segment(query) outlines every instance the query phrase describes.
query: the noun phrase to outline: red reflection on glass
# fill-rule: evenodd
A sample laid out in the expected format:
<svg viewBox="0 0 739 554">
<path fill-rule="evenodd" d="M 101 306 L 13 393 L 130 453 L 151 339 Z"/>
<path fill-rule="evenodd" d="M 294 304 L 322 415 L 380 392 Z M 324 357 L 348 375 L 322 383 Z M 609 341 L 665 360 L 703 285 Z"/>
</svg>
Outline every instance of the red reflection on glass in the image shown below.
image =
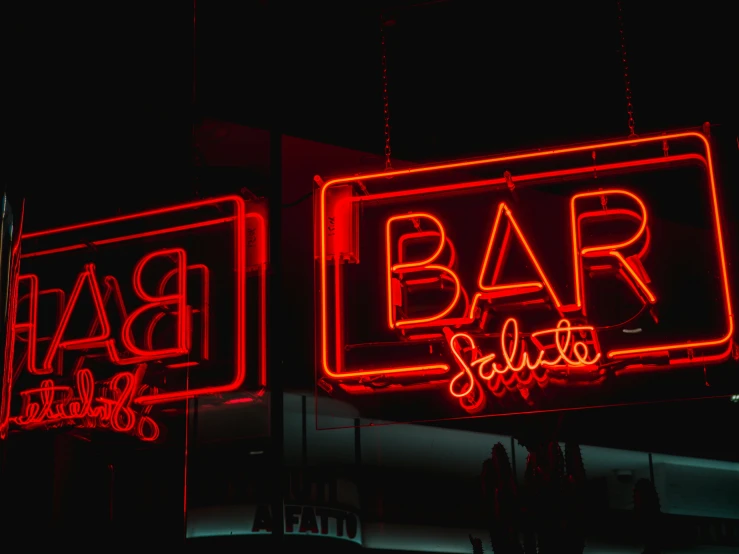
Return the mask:
<svg viewBox="0 0 739 554">
<path fill-rule="evenodd" d="M 23 390 L 20 394 L 23 401 L 23 406 L 20 415 L 10 418 L 11 422 L 22 428 L 32 428 L 42 426 L 51 426 L 70 423 L 80 427 L 107 427 L 116 432 L 132 434 L 144 441 L 154 441 L 159 437 L 160 431 L 156 422 L 147 415 L 151 408 L 146 408 L 137 413 L 131 405 L 134 398 L 139 394 L 137 378 L 134 373 L 122 372 L 115 375 L 102 387 L 99 396 L 95 392 L 95 383 L 91 370 L 82 369 L 75 372 L 75 386 L 57 386 L 52 379 L 44 379 L 38 388 Z"/>
<path fill-rule="evenodd" d="M 148 415 L 152 405 L 238 390 L 246 379 L 246 276 L 248 271 L 259 271 L 259 325 L 266 324 L 266 222 L 263 213 L 246 213 L 246 204 L 241 197 L 231 196 L 23 235 L 24 240 L 42 237 L 205 207 L 232 205 L 236 215 L 163 228 L 155 218 L 151 230 L 50 249 L 27 252 L 18 258 L 28 259 L 154 237 L 226 224 L 233 230 L 234 266 L 228 277 L 234 279 L 233 301 L 227 305 L 234 313 L 234 351 L 216 354 L 220 358 L 233 360 L 233 372 L 228 383 L 185 390 L 163 391 L 140 384 L 149 364 L 163 362 L 163 367 L 171 369 L 198 366 L 212 357 L 211 324 L 213 269 L 202 263 L 190 263 L 186 248 L 175 247 L 146 252 L 133 267 L 131 280 L 136 306 L 129 310 L 116 275 L 98 276 L 95 264 L 86 264 L 76 279 L 68 298 L 61 289 L 39 290 L 39 275 L 29 274 L 19 276 L 19 284 L 28 292 L 14 302 L 28 304 L 27 315 L 19 315 L 16 308 L 9 331 L 11 345 L 18 341 L 25 343 L 26 351 L 13 370 L 7 372 L 3 381 L 3 406 L 0 415 L 0 436 L 4 436 L 10 423 L 23 428 L 68 424 L 85 427 L 101 426 L 136 435 L 143 440 L 155 440 L 160 432 Z M 58 312 L 52 337 L 39 337 L 39 297 L 52 293 L 58 298 Z M 33 375 L 48 376 L 37 387 L 18 392 L 22 400 L 23 412 L 11 418 L 9 405 L 13 384 L 22 369 Z M 122 371 L 97 384 L 85 362 L 92 357 L 122 368 L 136 366 L 136 372 Z M 266 383 L 265 329 L 261 327 L 259 341 L 258 394 L 262 394 Z M 74 351 L 76 358 L 71 365 L 73 385 L 54 382 L 53 375 L 62 377 L 64 352 Z M 73 336 L 69 322 L 89 315 L 89 305 L 93 313 L 87 332 Z M 188 299 L 188 283 L 193 278 L 200 288 L 197 304 Z M 154 344 L 169 336 L 156 331 L 165 323 L 174 331 L 169 344 Z M 120 324 L 120 333 L 112 332 L 110 320 L 115 315 Z M 199 337 L 194 337 L 193 318 L 199 318 Z M 44 354 L 39 355 L 39 343 L 49 342 Z M 145 274 L 158 273 L 156 280 L 142 279 Z M 200 347 L 193 360 L 193 338 Z M 254 221 L 247 241 L 247 220 Z M 80 308 L 83 297 L 87 311 Z"/>
</svg>

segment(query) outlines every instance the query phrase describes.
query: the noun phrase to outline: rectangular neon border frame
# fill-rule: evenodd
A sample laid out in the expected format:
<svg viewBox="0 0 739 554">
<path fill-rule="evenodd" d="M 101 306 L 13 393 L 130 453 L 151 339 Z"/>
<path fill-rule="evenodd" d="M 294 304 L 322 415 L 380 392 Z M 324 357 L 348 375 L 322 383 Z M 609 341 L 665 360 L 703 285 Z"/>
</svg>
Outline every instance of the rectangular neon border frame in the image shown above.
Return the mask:
<svg viewBox="0 0 739 554">
<path fill-rule="evenodd" d="M 230 203 L 234 205 L 235 215 L 173 227 L 167 227 L 131 235 L 90 242 L 96 246 L 206 227 L 235 221 L 234 240 L 236 275 L 236 318 L 235 333 L 236 345 L 234 357 L 234 376 L 230 383 L 223 385 L 204 387 L 183 391 L 150 395 L 137 398 L 137 403 L 144 405 L 159 404 L 193 398 L 206 395 L 233 392 L 242 385 L 246 377 L 246 219 L 250 217 L 258 218 L 261 228 L 265 227 L 264 217 L 257 213 L 247 213 L 245 200 L 238 196 L 232 195 L 137 213 L 25 234 L 21 237 L 21 241 L 33 238 L 138 219 L 150 218 L 212 205 Z M 84 248 L 88 245 L 77 244 L 48 250 L 21 254 L 21 259 L 60 253 Z M 266 289 L 263 266 L 260 273 L 261 312 L 260 325 L 265 325 L 265 311 Z M 259 382 L 261 387 L 266 387 L 266 352 L 260 347 L 260 373 Z M 263 242 L 266 249 L 266 237 L 264 232 L 258 234 Z M 260 329 L 263 343 L 266 329 Z"/>
<path fill-rule="evenodd" d="M 361 181 L 368 181 L 400 176 L 484 166 L 502 162 L 540 159 L 559 155 L 668 141 L 689 138 L 699 138 L 705 149 L 704 156 L 691 154 L 653 158 L 610 164 L 519 176 L 517 182 L 577 174 L 599 170 L 621 169 L 691 159 L 696 159 L 704 163 L 708 173 L 715 234 L 718 248 L 727 324 L 728 330 L 719 338 L 691 343 L 661 345 L 608 352 L 608 358 L 619 358 L 687 348 L 707 348 L 720 346 L 730 341 L 734 331 L 734 325 L 724 244 L 710 144 L 703 134 L 691 131 L 639 138 L 601 142 L 592 144 L 435 165 L 332 179 L 323 184 L 319 192 L 320 288 L 320 370 L 324 377 L 336 381 L 383 375 L 401 376 L 446 373 L 451 367 L 447 364 L 430 364 L 402 367 L 392 367 L 368 370 L 355 369 L 338 372 L 332 370 L 329 364 L 328 343 L 327 270 L 325 217 L 326 205 L 326 192 L 330 187 Z M 391 192 L 359 196 L 357 201 L 385 198 L 414 196 L 429 193 L 459 190 L 506 183 L 505 177 L 459 184 L 433 186 L 414 189 L 398 189 Z M 699 357 L 691 361 L 677 360 L 676 363 L 705 363 Z"/>
</svg>

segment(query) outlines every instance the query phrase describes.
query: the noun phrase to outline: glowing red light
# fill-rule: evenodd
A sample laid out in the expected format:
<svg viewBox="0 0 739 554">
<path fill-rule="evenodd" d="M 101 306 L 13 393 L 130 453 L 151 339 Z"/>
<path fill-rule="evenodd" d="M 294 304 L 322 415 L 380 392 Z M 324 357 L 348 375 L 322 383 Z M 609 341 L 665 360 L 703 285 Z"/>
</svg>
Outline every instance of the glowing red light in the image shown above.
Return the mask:
<svg viewBox="0 0 739 554">
<path fill-rule="evenodd" d="M 23 303 L 25 318 L 16 312 L 10 330 L 10 344 L 24 343 L 23 357 L 16 363 L 11 352 L 9 370 L 3 381 L 3 401 L 0 413 L 0 436 L 4 436 L 10 424 L 23 428 L 74 425 L 80 427 L 108 427 L 115 431 L 134 434 L 143 440 L 157 440 L 159 428 L 149 415 L 153 405 L 239 390 L 246 380 L 246 293 L 247 271 L 258 275 L 259 343 L 252 346 L 259 350 L 257 395 L 262 394 L 266 383 L 266 360 L 264 346 L 266 331 L 266 222 L 262 211 L 249 212 L 243 198 L 232 196 L 23 235 L 23 260 L 47 259 L 59 264 L 67 253 L 123 244 L 132 249 L 141 248 L 136 239 L 164 238 L 177 241 L 178 233 L 212 229 L 220 226 L 232 235 L 233 261 L 227 273 L 219 276 L 219 302 L 233 313 L 233 352 L 217 352 L 219 359 L 232 360 L 233 369 L 228 382 L 206 386 L 187 387 L 183 390 L 162 390 L 141 384 L 148 367 L 155 362 L 168 370 L 195 367 L 212 358 L 213 267 L 191 261 L 189 249 L 177 246 L 144 251 L 129 273 L 133 297 L 123 292 L 120 279 L 123 275 L 100 275 L 94 263 L 85 263 L 69 294 L 60 289 L 42 289 L 44 280 L 34 273 L 20 274 L 19 284 L 26 292 L 14 304 Z M 58 314 L 52 335 L 40 337 L 39 297 L 52 294 L 58 299 Z M 17 392 L 23 404 L 17 416 L 10 413 L 13 388 L 20 371 L 43 377 L 38 386 Z M 103 236 L 82 244 L 69 239 L 66 245 L 49 248 L 27 248 L 27 243 L 50 237 L 63 239 L 81 229 L 89 237 Z M 136 221 L 147 229 L 142 232 L 111 236 L 106 229 Z M 111 377 L 94 376 L 87 364 L 92 360 L 105 360 L 114 371 Z M 162 215 L 185 217 L 195 215 L 195 222 L 162 227 Z M 87 332 L 80 336 L 78 324 L 72 336 L 70 322 L 88 316 L 91 307 L 93 315 Z M 218 207 L 221 216 L 203 220 L 203 208 Z M 159 328 L 174 329 L 169 345 L 163 345 Z M 153 274 L 165 268 L 152 287 L 143 280 L 144 273 Z M 198 302 L 187 296 L 191 281 L 200 287 Z M 64 355 L 76 356 L 70 375 L 65 375 Z M 233 282 L 231 299 L 224 305 L 224 284 Z M 38 357 L 39 343 L 48 342 L 44 356 Z M 221 217 L 230 208 L 234 215 Z M 120 324 L 115 329 L 111 317 Z M 197 333 L 193 322 L 198 319 Z M 48 327 L 48 315 L 43 322 Z"/>
<path fill-rule="evenodd" d="M 316 199 L 316 231 L 317 253 L 319 382 L 328 387 L 333 383 L 350 393 L 397 390 L 386 383 L 405 384 L 416 388 L 426 383 L 444 384 L 471 414 L 484 407 L 483 385 L 495 395 L 531 384 L 564 383 L 574 375 L 586 376 L 585 383 L 600 383 L 604 366 L 618 361 L 620 371 L 650 371 L 657 368 L 702 365 L 724 360 L 729 356 L 734 324 L 724 241 L 710 145 L 706 137 L 692 131 L 489 158 L 334 179 L 324 183 Z M 517 185 L 549 183 L 571 179 L 583 183 L 597 175 L 611 175 L 666 168 L 687 162 L 700 164 L 706 176 L 717 268 L 706 268 L 719 276 L 724 330 L 713 338 L 693 337 L 689 340 L 661 340 L 632 347 L 601 347 L 597 327 L 590 322 L 585 292 L 588 279 L 600 275 L 619 278 L 647 311 L 661 300 L 646 268 L 652 241 L 649 206 L 640 192 L 593 181 L 592 190 L 570 193 L 567 215 L 567 240 L 559 266 L 571 268 L 571 282 L 566 286 L 551 279 L 552 261 L 535 248 L 530 238 L 543 232 L 556 233 L 562 229 L 524 228 L 516 215 L 522 206 L 498 201 L 476 268 L 477 279 L 469 293 L 458 269 L 459 253 L 471 251 L 445 225 L 443 216 L 428 206 L 446 194 L 510 189 L 511 178 L 506 165 L 527 163 L 537 170 L 515 176 Z M 444 346 L 446 354 L 394 363 L 392 351 L 377 341 L 364 346 L 373 353 L 368 363 L 345 361 L 347 333 L 344 323 L 352 306 L 343 299 L 342 260 L 338 244 L 353 244 L 359 240 L 342 238 L 340 228 L 328 236 L 328 223 L 332 190 L 362 183 L 362 193 L 341 200 L 361 207 L 404 205 L 383 219 L 384 301 L 386 327 L 403 340 L 422 342 Z M 500 305 L 552 310 L 557 315 L 551 325 L 532 327 L 519 317 L 508 317 L 490 331 L 491 307 Z M 508 251 L 514 242 L 521 246 L 531 278 L 505 281 L 502 277 Z M 425 295 L 422 308 L 414 308 L 412 291 L 426 287 L 444 290 L 443 300 L 432 306 Z M 501 173 L 488 179 L 455 181 L 454 172 L 497 167 Z M 589 243 L 583 240 L 583 225 L 602 230 L 612 238 Z M 685 146 L 678 153 L 665 156 L 662 147 L 664 141 Z M 613 221 L 631 229 L 627 236 L 613 239 Z M 596 150 L 614 161 L 593 166 Z M 352 252 L 355 274 L 363 269 L 355 245 Z M 423 255 L 407 252 L 410 244 L 424 244 Z M 499 337 L 499 345 L 491 352 L 488 345 L 490 336 Z M 385 383 L 382 387 L 366 389 L 374 379 Z M 423 175 L 438 184 L 420 183 Z M 699 153 L 681 153 L 697 146 Z M 654 144 L 655 154 L 644 154 Z"/>
<path fill-rule="evenodd" d="M 241 397 L 243 398 L 239 398 L 229 399 L 222 404 L 229 405 L 244 404 L 251 403 L 255 400 L 249 397 Z"/>
</svg>

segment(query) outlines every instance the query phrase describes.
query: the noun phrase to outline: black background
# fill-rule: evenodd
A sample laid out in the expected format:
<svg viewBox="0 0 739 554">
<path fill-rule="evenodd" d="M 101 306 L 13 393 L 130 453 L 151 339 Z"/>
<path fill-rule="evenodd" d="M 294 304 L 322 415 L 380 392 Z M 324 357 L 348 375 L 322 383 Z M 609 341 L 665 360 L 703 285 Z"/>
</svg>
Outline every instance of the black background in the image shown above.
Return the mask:
<svg viewBox="0 0 739 554">
<path fill-rule="evenodd" d="M 395 21 L 386 31 L 393 158 L 421 162 L 628 136 L 617 3 L 481 3 L 470 1 L 372 3 L 207 2 L 199 0 L 195 34 L 191 5 L 149 2 L 58 4 L 16 3 L 5 10 L 2 25 L 4 39 L 3 184 L 14 200 L 26 197 L 28 231 L 238 190 L 241 185 L 208 185 L 209 175 L 218 173 L 200 158 L 196 182 L 191 129 L 206 117 L 262 128 L 278 127 L 285 133 L 381 155 L 384 148 L 380 48 L 381 17 Z M 730 2 L 704 2 L 691 4 L 623 2 L 624 20 L 637 134 L 711 124 L 728 220 L 729 256 L 736 260 L 737 222 L 737 106 L 735 22 Z M 723 399 L 682 404 L 605 409 L 566 415 L 565 421 L 552 417 L 474 421 L 463 425 L 493 432 L 509 432 L 522 426 L 569 435 L 587 443 L 736 460 L 739 444 L 729 421 L 736 421 L 737 405 Z M 312 333 L 312 298 L 308 298 L 292 320 L 294 335 Z M 312 351 L 286 351 L 281 362 L 284 367 L 312 367 Z M 279 198 L 263 179 L 250 186 L 256 193 Z"/>
<path fill-rule="evenodd" d="M 5 15 L 5 186 L 29 197 L 29 227 L 49 227 L 49 218 L 66 222 L 88 216 L 88 199 L 106 200 L 96 206 L 96 212 L 125 211 L 194 195 L 190 183 L 193 68 L 197 75 L 195 119 L 207 116 L 266 128 L 277 113 L 285 133 L 380 154 L 383 148 L 380 16 L 396 23 L 386 30 L 393 157 L 426 161 L 609 138 L 628 134 L 617 3 L 484 4 L 459 0 L 404 7 L 408 2 L 309 3 L 200 1 L 197 7 L 197 58 L 193 64 L 192 6 L 181 4 L 178 10 L 145 2 L 43 6 L 18 2 Z M 736 52 L 728 6 L 717 1 L 682 7 L 666 2 L 624 3 L 623 11 L 637 134 L 698 126 L 706 120 L 719 125 L 734 158 L 737 115 Z"/>
</svg>

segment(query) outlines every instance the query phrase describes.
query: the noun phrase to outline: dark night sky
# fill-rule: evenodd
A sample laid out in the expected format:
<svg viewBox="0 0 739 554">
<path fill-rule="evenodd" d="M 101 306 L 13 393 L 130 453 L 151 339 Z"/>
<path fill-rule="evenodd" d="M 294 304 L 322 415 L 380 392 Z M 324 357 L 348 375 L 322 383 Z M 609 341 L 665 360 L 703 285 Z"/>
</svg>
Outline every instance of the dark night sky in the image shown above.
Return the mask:
<svg viewBox="0 0 739 554">
<path fill-rule="evenodd" d="M 483 3 L 461 0 L 383 10 L 396 24 L 387 31 L 393 153 L 402 159 L 424 161 L 619 136 L 627 131 L 616 3 Z M 191 13 L 183 8 L 177 12 L 145 2 L 125 4 L 125 8 L 99 7 L 38 9 L 26 2 L 12 9 L 4 25 L 10 27 L 6 66 L 6 164 L 9 186 L 24 188 L 39 183 L 83 191 L 99 181 L 126 183 L 124 196 L 150 187 L 151 182 L 184 180 L 190 160 L 189 133 L 191 117 L 192 37 Z M 332 3 L 320 2 L 297 8 L 292 3 L 244 2 L 201 2 L 198 6 L 197 46 L 198 114 L 266 128 L 277 107 L 286 133 L 377 153 L 383 152 L 383 132 L 380 66 L 380 13 L 388 3 L 352 2 L 337 10 Z M 735 128 L 737 120 L 736 51 L 732 38 L 730 9 L 726 3 L 702 2 L 685 9 L 672 3 L 624 3 L 624 19 L 638 133 L 701 125 L 705 120 Z"/>
<path fill-rule="evenodd" d="M 564 3 L 486 3 L 459 0 L 409 7 L 414 2 L 378 2 L 318 3 L 224 2 L 199 0 L 197 10 L 197 110 L 192 107 L 193 44 L 192 13 L 184 3 L 176 13 L 166 2 L 100 3 L 82 8 L 65 3 L 49 8 L 21 2 L 3 17 L 5 73 L 4 186 L 15 196 L 27 196 L 30 228 L 90 218 L 91 202 L 104 215 L 192 198 L 190 133 L 193 114 L 265 128 L 277 119 L 285 133 L 380 154 L 383 148 L 380 42 L 381 12 L 396 22 L 387 32 L 393 156 L 403 160 L 431 161 L 628 135 L 616 2 Z M 719 125 L 714 131 L 724 183 L 737 183 L 737 104 L 735 22 L 730 2 L 642 3 L 626 1 L 623 7 L 637 134 L 699 126 L 706 120 Z M 735 187 L 727 187 L 728 206 L 737 206 Z M 736 237 L 736 209 L 729 230 Z M 600 412 L 604 420 L 621 416 Z M 704 437 L 704 452 L 712 438 Z"/>
</svg>

